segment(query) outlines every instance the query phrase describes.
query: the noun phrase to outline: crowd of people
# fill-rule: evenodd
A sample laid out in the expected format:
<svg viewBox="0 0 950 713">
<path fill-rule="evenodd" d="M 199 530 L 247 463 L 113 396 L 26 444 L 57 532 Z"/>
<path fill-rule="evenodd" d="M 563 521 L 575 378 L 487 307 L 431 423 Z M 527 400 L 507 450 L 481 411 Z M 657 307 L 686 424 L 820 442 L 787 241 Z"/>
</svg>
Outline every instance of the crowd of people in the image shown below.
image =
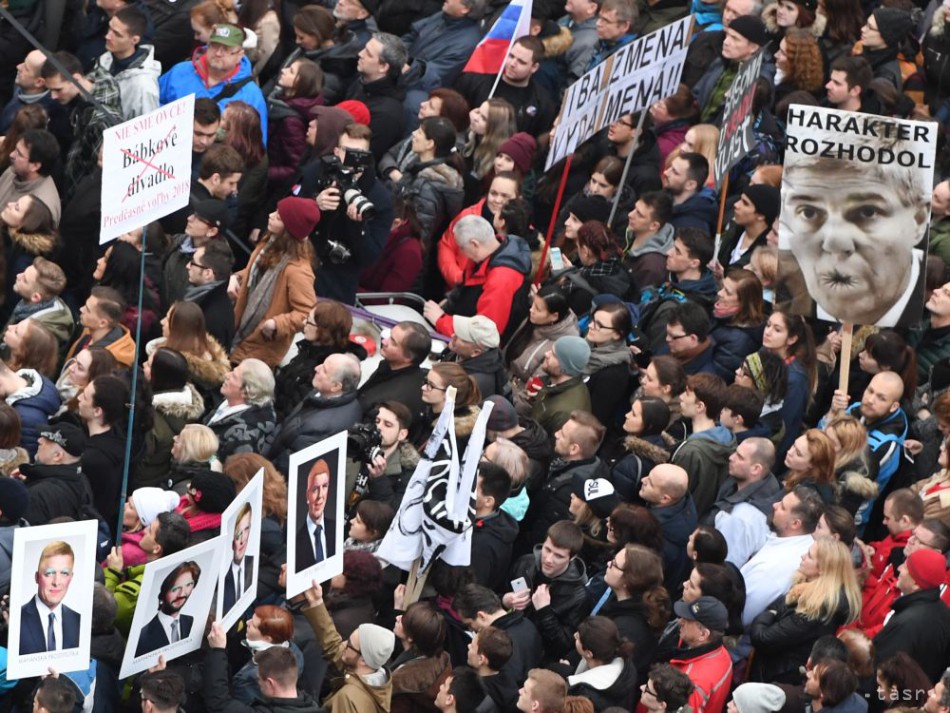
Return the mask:
<svg viewBox="0 0 950 713">
<path fill-rule="evenodd" d="M 107 541 L 91 603 L 91 668 L 17 680 L 5 676 L 9 599 L 0 601 L 0 711 L 314 713 L 638 711 L 642 713 L 950 712 L 950 154 L 942 147 L 950 110 L 946 2 L 901 0 L 534 0 L 529 33 L 513 41 L 498 76 L 465 70 L 477 46 L 507 4 L 501 0 L 97 0 L 89 3 L 19 0 L 0 18 L 0 220 L 4 241 L 0 324 L 0 597 L 10 594 L 14 533 L 23 528 L 94 518 Z M 888 329 L 857 325 L 848 352 L 838 324 L 803 316 L 783 301 L 778 243 L 786 120 L 793 103 L 935 122 L 940 128 L 920 324 Z M 265 479 L 254 601 L 230 630 L 209 620 L 201 648 L 123 680 L 119 675 L 147 565 L 222 534 L 222 514 L 261 468 Z M 406 574 L 377 554 L 452 388 L 457 447 L 464 451 L 486 400 L 492 404 L 473 502 L 470 566 L 434 562 L 418 601 L 406 601 Z M 196 99 L 189 206 L 100 247 L 102 131 L 191 93 Z M 565 88 L 622 48 L 689 14 L 694 31 L 678 88 L 640 113 L 622 115 L 546 172 L 544 167 Z M 343 487 L 346 510 L 343 574 L 286 599 L 288 471 L 291 454 L 360 424 L 379 433 L 381 455 L 351 452 Z M 740 63 L 763 54 L 752 110 L 754 144 L 729 174 L 721 245 L 715 163 L 726 98 Z M 387 328 L 378 342 L 356 333 L 351 305 L 364 293 L 414 293 L 419 315 Z M 221 597 L 232 607 L 251 580 L 238 559 Z M 35 650 L 51 650 L 66 629 L 35 618 Z M 340 552 L 318 525 L 314 551 L 307 564 Z M 885 219 L 880 208 L 853 207 L 855 225 Z M 246 549 L 249 515 L 234 528 L 234 553 Z M 864 242 L 847 252 L 873 263 Z M 28 29 L 48 50 L 35 50 L 21 31 Z M 558 250 L 540 262 L 545 235 Z M 316 485 L 326 503 L 329 467 Z"/>
</svg>

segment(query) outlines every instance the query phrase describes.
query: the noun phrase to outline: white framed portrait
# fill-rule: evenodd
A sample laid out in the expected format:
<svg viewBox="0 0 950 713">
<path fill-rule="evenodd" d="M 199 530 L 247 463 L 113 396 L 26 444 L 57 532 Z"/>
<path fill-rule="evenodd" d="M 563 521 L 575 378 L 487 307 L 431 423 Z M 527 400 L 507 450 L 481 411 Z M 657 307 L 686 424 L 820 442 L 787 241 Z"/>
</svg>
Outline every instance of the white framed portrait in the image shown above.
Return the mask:
<svg viewBox="0 0 950 713">
<path fill-rule="evenodd" d="M 227 631 L 233 626 L 256 598 L 258 576 L 260 564 L 260 547 L 264 476 L 264 471 L 262 467 L 223 513 L 221 523 L 222 554 L 218 574 L 218 595 L 216 599 L 216 618 Z"/>
<path fill-rule="evenodd" d="M 343 541 L 345 474 L 347 432 L 343 431 L 318 443 L 291 454 L 289 460 L 289 495 L 287 539 L 287 598 L 293 597 L 309 588 L 314 580 L 324 582 L 343 571 Z"/>
<path fill-rule="evenodd" d="M 91 615 L 96 563 L 97 520 L 15 529 L 14 534 L 11 574 L 8 678 L 15 679 L 47 674 L 50 667 L 62 673 L 87 669 L 90 665 Z"/>
</svg>

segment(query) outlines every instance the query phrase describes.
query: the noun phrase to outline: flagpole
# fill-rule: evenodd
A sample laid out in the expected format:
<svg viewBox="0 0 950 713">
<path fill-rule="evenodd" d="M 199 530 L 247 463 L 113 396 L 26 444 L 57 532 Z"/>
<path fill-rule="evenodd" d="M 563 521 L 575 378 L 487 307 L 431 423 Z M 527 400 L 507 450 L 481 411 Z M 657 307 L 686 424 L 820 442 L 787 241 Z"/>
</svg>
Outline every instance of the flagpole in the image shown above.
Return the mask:
<svg viewBox="0 0 950 713">
<path fill-rule="evenodd" d="M 509 44 L 505 54 L 505 56 L 500 69 L 496 76 L 491 90 L 487 98 L 488 99 L 493 98 L 505 70 L 505 67 L 513 44 L 516 38 L 513 38 Z"/>
</svg>

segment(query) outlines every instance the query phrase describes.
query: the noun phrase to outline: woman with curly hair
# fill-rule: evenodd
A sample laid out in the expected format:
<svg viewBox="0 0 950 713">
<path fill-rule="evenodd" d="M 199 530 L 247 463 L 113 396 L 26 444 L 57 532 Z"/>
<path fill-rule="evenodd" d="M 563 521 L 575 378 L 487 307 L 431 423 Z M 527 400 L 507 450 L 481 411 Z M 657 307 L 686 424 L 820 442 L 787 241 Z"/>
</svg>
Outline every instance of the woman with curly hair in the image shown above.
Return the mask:
<svg viewBox="0 0 950 713">
<path fill-rule="evenodd" d="M 320 212 L 313 200 L 289 196 L 278 202 L 276 211 L 270 214 L 266 232 L 258 242 L 246 268 L 231 276 L 228 293 L 235 301 L 236 334 L 231 347 L 231 361 L 236 364 L 249 357 L 258 358 L 272 368 L 280 363 L 298 332 L 302 329 L 308 313 L 317 304 L 314 290 L 313 249 L 309 236 L 319 222 Z"/>
<path fill-rule="evenodd" d="M 383 581 L 382 567 L 379 560 L 371 553 L 358 550 L 343 550 L 343 572 L 331 578 L 329 591 L 325 599 L 325 603 L 335 626 L 341 637 L 346 638 L 363 623 L 374 620 L 376 615 L 376 607 L 373 600 L 376 594 L 382 589 Z"/>
<path fill-rule="evenodd" d="M 818 97 L 822 96 L 824 83 L 824 67 L 819 43 L 812 33 L 799 28 L 791 28 L 782 39 L 775 57 L 777 68 L 774 100 L 778 102 L 794 91 L 806 91 Z"/>
<path fill-rule="evenodd" d="M 832 441 L 825 433 L 817 429 L 809 429 L 795 440 L 785 457 L 785 464 L 788 469 L 784 477 L 785 491 L 790 492 L 800 484 L 814 489 L 828 506 L 836 502 L 835 451 Z"/>
<path fill-rule="evenodd" d="M 604 223 L 592 220 L 584 223 L 577 229 L 577 258 L 580 264 L 575 267 L 567 257 L 563 257 L 564 269 L 552 277 L 550 282 L 566 293 L 571 310 L 577 315 L 585 315 L 590 311 L 594 296 L 600 294 L 612 294 L 625 297 L 631 287 L 630 278 L 621 261 L 620 249 L 615 237 Z"/>
<path fill-rule="evenodd" d="M 622 636 L 630 640 L 635 645 L 633 659 L 639 673 L 641 683 L 645 682 L 650 663 L 654 660 L 659 638 L 670 617 L 671 605 L 670 597 L 663 585 L 663 570 L 661 557 L 654 551 L 639 544 L 628 544 L 618 552 L 608 566 L 605 576 L 605 582 L 609 588 L 594 605 L 590 614 L 604 616 L 615 622 Z"/>
<path fill-rule="evenodd" d="M 861 613 L 862 597 L 848 547 L 837 540 L 823 537 L 815 540 L 801 559 L 801 563 L 793 578 L 790 590 L 772 602 L 767 609 L 755 618 L 749 628 L 750 637 L 756 652 L 752 666 L 752 680 L 782 683 L 797 683 L 801 676 L 799 667 L 805 665 L 814 641 L 823 635 L 834 634 L 839 627 L 854 622 Z"/>
</svg>

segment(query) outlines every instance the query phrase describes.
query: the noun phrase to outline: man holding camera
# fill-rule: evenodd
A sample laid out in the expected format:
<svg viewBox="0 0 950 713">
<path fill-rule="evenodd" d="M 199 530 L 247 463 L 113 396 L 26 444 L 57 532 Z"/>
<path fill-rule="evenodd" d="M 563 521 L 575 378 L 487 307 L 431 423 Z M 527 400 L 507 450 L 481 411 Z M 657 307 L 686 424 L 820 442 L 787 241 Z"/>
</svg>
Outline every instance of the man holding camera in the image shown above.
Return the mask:
<svg viewBox="0 0 950 713">
<path fill-rule="evenodd" d="M 409 440 L 409 434 L 412 421 L 412 414 L 407 406 L 397 401 L 385 401 L 379 405 L 375 419 L 375 429 L 379 432 L 380 440 L 379 449 L 383 452 L 367 465 L 369 479 L 363 499 L 379 501 L 391 505 L 395 511 L 399 509 L 408 482 L 420 458 L 418 452 Z M 346 479 L 350 480 L 350 469 L 348 468 Z M 352 491 L 348 482 L 348 492 Z M 352 480 L 356 482 L 355 472 Z"/>
<path fill-rule="evenodd" d="M 358 124 L 350 124 L 343 130 L 333 154 L 304 168 L 299 196 L 314 197 L 323 215 L 314 235 L 315 250 L 323 266 L 316 273 L 316 292 L 318 297 L 336 300 L 346 304 L 354 304 L 360 272 L 376 262 L 381 255 L 394 217 L 390 192 L 377 180 L 374 160 L 369 150 L 372 133 L 368 127 Z"/>
</svg>

